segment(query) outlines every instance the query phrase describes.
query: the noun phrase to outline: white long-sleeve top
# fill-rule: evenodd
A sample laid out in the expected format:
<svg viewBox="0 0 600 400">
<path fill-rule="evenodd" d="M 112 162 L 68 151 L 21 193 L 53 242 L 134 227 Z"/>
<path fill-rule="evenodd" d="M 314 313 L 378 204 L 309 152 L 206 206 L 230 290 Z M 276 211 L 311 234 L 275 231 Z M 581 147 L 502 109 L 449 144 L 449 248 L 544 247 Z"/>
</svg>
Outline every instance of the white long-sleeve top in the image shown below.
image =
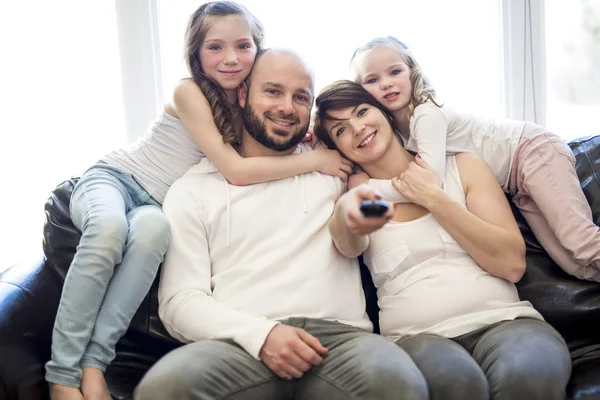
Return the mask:
<svg viewBox="0 0 600 400">
<path fill-rule="evenodd" d="M 522 121 L 503 119 L 490 119 L 459 113 L 447 106 L 439 107 L 429 101 L 416 107 L 414 113 L 410 119 L 410 137 L 403 137 L 405 149 L 415 152 L 434 169 L 441 183 L 445 174 L 446 156 L 466 152 L 477 154 L 485 160 L 492 170 L 503 189 L 508 192 L 509 181 L 511 169 L 517 147 L 525 129 L 536 129 L 540 126 Z M 405 198 L 393 188 L 390 180 L 371 179 L 369 183 L 381 192 L 385 200 L 401 203 L 406 202 Z"/>
<path fill-rule="evenodd" d="M 169 334 L 185 343 L 204 339 L 232 339 L 257 359 L 267 336 L 278 320 L 293 317 L 307 317 L 338 321 L 370 331 L 373 327 L 365 311 L 365 301 L 357 260 L 343 257 L 336 249 L 327 227 L 336 201 L 344 188 L 340 179 L 314 172 L 276 181 L 246 186 L 231 186 L 206 158 L 172 185 L 166 197 L 163 208 L 171 226 L 172 240 L 163 265 L 159 293 L 159 315 Z M 301 144 L 295 152 L 307 151 L 307 147 Z"/>
</svg>

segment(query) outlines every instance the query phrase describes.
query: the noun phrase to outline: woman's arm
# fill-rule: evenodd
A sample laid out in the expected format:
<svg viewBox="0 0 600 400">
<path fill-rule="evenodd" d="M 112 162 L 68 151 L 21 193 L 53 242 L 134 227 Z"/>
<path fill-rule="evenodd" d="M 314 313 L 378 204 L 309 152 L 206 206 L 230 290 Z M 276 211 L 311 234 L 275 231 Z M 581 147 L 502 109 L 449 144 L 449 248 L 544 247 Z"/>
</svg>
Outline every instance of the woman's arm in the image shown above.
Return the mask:
<svg viewBox="0 0 600 400">
<path fill-rule="evenodd" d="M 388 211 L 383 217 L 377 218 L 366 218 L 360 210 L 360 205 L 363 200 L 379 200 L 377 193 L 367 185 L 361 185 L 350 190 L 341 196 L 336 203 L 333 214 L 329 221 L 329 230 L 336 247 L 345 257 L 354 258 L 358 256 L 368 248 L 369 242 L 368 234 L 380 228 L 391 219 L 394 213 L 393 204 L 389 204 Z"/>
<path fill-rule="evenodd" d="M 173 106 L 178 117 L 190 133 L 197 146 L 216 167 L 231 184 L 238 185 L 245 185 L 280 179 L 312 171 L 318 171 L 331 175 L 338 176 L 345 181 L 351 170 L 351 162 L 345 159 L 335 150 L 319 149 L 306 153 L 281 157 L 255 157 L 243 158 L 229 143 L 224 143 L 221 135 L 214 122 L 211 108 L 200 88 L 191 80 L 182 80 L 175 89 L 173 97 Z"/>
<path fill-rule="evenodd" d="M 416 203 L 428 209 L 438 221 L 482 268 L 492 275 L 517 283 L 525 271 L 525 244 L 505 196 L 489 166 L 478 155 L 463 153 L 456 156 L 456 161 L 466 195 L 466 208 L 451 199 L 445 192 L 435 185 L 436 179 L 431 177 L 432 170 L 420 160 L 416 161 L 422 166 L 411 165 L 402 178 L 403 182 L 398 183 L 398 188 L 405 196 L 414 198 Z"/>
<path fill-rule="evenodd" d="M 336 207 L 334 213 L 330 219 L 328 227 L 334 243 L 339 252 L 347 258 L 355 258 L 357 257 L 368 248 L 369 240 L 368 235 L 357 235 L 352 233 L 348 228 L 344 219 L 344 213 L 340 208 Z"/>
</svg>

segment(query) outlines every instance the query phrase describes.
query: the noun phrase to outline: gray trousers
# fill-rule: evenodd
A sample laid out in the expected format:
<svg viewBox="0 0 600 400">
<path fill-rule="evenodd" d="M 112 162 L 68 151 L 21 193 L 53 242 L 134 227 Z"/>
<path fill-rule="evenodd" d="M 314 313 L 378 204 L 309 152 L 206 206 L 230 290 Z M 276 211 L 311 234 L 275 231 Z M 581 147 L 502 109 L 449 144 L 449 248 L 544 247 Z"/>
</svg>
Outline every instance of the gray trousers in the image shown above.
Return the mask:
<svg viewBox="0 0 600 400">
<path fill-rule="evenodd" d="M 565 400 L 565 387 L 569 381 L 571 370 L 571 358 L 566 345 L 560 334 L 544 321 L 534 319 L 524 318 L 511 321 L 506 321 L 451 339 L 428 334 L 422 334 L 401 339 L 396 343 L 410 355 L 425 377 L 428 383 L 430 400 L 468 399 L 473 400 L 485 399 L 504 400 Z"/>
<path fill-rule="evenodd" d="M 314 319 L 292 318 L 281 323 L 304 329 L 319 339 L 328 350 L 323 363 L 305 373 L 301 379 L 285 380 L 279 378 L 261 362 L 256 360 L 241 348 L 232 342 L 217 340 L 205 340 L 186 345 L 171 352 L 161 359 L 148 371 L 135 391 L 135 400 L 193 399 L 198 400 L 285 400 L 289 399 L 304 400 L 380 400 L 395 399 L 412 400 L 428 398 L 427 382 L 405 351 L 385 338 L 339 323 Z"/>
</svg>

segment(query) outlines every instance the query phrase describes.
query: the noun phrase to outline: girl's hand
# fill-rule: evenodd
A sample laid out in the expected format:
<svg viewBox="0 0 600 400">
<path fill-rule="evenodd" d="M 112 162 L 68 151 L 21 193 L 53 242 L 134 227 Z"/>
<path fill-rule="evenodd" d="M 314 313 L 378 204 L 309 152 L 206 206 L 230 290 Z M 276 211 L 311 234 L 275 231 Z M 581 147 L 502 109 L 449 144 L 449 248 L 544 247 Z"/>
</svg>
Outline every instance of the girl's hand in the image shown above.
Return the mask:
<svg viewBox="0 0 600 400">
<path fill-rule="evenodd" d="M 353 188 L 362 184 L 368 184 L 370 179 L 370 177 L 363 171 L 357 171 L 349 176 L 348 183 L 348 190 L 353 189 Z"/>
<path fill-rule="evenodd" d="M 323 144 L 315 149 L 313 153 L 316 158 L 316 170 L 322 173 L 334 176 L 337 176 L 341 178 L 343 182 L 347 182 L 348 176 L 352 173 L 353 163 L 349 160 L 345 158 L 336 150 L 330 150 Z"/>
<path fill-rule="evenodd" d="M 421 158 L 417 155 L 414 162 L 410 163 L 408 168 L 401 174 L 397 177 L 392 179 L 392 184 L 397 191 L 405 197 L 409 201 L 426 208 L 431 211 L 430 206 L 437 196 L 442 190 L 437 183 L 437 177 L 435 171 Z"/>
<path fill-rule="evenodd" d="M 301 141 L 305 142 L 309 142 L 311 147 L 315 149 L 319 141 L 312 128 L 310 126 L 303 140 Z"/>
</svg>

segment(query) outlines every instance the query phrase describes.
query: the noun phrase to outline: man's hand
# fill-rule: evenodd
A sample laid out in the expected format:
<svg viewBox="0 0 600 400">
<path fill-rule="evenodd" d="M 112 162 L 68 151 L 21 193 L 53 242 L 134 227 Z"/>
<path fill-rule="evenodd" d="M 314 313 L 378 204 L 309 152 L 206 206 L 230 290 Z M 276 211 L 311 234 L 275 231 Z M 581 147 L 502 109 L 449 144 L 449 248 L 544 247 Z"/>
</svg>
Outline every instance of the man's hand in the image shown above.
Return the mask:
<svg viewBox="0 0 600 400">
<path fill-rule="evenodd" d="M 364 216 L 360 210 L 360 204 L 365 200 L 378 200 L 380 197 L 374 189 L 364 183 L 352 189 L 341 196 L 336 204 L 343 216 L 345 224 L 349 231 L 355 235 L 367 235 L 379 229 L 393 217 L 394 213 L 394 205 L 388 202 L 388 210 L 385 215 L 379 218 L 368 218 Z"/>
<path fill-rule="evenodd" d="M 311 335 L 303 329 L 291 327 L 283 324 L 279 324 L 273 328 L 267 337 L 261 350 L 259 356 L 263 363 L 277 375 L 284 379 L 301 378 L 303 374 L 314 366 L 320 365 L 323 361 L 322 356 L 327 353 L 327 349 L 322 346 L 317 338 Z"/>
</svg>

